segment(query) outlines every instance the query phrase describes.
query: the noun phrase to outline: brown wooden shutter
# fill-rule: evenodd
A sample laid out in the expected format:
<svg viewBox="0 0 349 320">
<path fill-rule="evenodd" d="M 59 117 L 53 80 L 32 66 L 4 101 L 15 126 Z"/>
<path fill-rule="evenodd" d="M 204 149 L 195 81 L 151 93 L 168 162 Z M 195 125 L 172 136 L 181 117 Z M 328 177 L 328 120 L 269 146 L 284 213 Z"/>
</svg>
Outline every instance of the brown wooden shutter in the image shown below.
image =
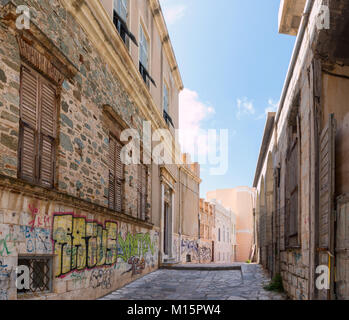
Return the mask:
<svg viewBox="0 0 349 320">
<path fill-rule="evenodd" d="M 120 142 L 116 141 L 116 147 L 115 164 L 116 172 L 115 179 L 116 177 L 115 186 L 116 186 L 115 191 L 115 209 L 116 211 L 121 213 L 122 211 L 123 188 L 124 170 L 123 164 L 121 160 L 121 154 L 122 146 Z"/>
<path fill-rule="evenodd" d="M 40 87 L 40 97 L 41 105 L 40 119 L 41 117 L 40 126 L 40 183 L 46 186 L 53 187 L 55 167 L 55 150 L 56 128 L 56 91 L 54 87 L 42 79 Z"/>
<path fill-rule="evenodd" d="M 138 218 L 144 220 L 146 219 L 146 215 L 147 197 L 147 169 L 146 165 L 140 164 L 138 167 L 138 214 Z"/>
<path fill-rule="evenodd" d="M 109 162 L 108 160 L 109 168 L 109 208 L 121 213 L 122 211 L 123 188 L 124 170 L 123 164 L 121 160 L 121 153 L 122 147 L 121 143 L 114 138 L 110 136 L 109 157 Z"/>
<path fill-rule="evenodd" d="M 37 129 L 38 107 L 39 79 L 37 74 L 26 67 L 22 67 L 21 72 L 20 104 L 20 150 L 19 154 L 20 158 L 19 173 L 19 177 L 28 181 L 35 182 L 37 175 L 36 169 L 37 151 Z"/>
<path fill-rule="evenodd" d="M 320 141 L 320 153 L 319 192 L 320 201 L 319 208 L 319 265 L 328 265 L 329 253 L 334 254 L 334 213 L 335 177 L 335 146 L 336 124 L 333 113 L 331 114 L 328 122 L 321 134 Z M 333 292 L 334 271 L 333 266 L 333 258 L 331 264 L 331 290 L 329 291 L 323 290 L 319 292 L 319 299 L 330 299 L 331 295 L 330 292 Z"/>
<path fill-rule="evenodd" d="M 110 137 L 109 148 L 109 157 L 108 161 L 109 169 L 109 208 L 113 210 L 115 209 L 115 157 L 116 151 L 115 153 L 116 147 L 116 142 L 114 138 Z"/>
</svg>

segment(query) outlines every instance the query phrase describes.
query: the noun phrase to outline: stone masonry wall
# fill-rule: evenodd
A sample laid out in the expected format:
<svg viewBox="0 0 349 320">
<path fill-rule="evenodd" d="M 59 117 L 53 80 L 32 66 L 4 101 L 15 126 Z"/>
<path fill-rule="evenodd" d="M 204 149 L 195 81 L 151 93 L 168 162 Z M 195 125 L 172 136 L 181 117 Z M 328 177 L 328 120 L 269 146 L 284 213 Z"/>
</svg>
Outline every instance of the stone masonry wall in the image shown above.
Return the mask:
<svg viewBox="0 0 349 320">
<path fill-rule="evenodd" d="M 53 273 L 52 292 L 39 295 L 35 298 L 46 299 L 95 299 L 125 284 L 143 273 L 150 272 L 158 267 L 158 231 L 146 229 L 140 224 L 128 223 L 109 212 L 100 213 L 93 210 L 92 205 L 97 205 L 99 209 L 108 206 L 108 170 L 106 162 L 109 143 L 109 128 L 103 120 L 102 106 L 109 105 L 127 125 L 141 132 L 143 119 L 137 107 L 131 100 L 110 67 L 104 63 L 103 58 L 93 46 L 85 32 L 62 6 L 58 0 L 13 1 L 17 4 L 27 4 L 30 8 L 33 22 L 52 43 L 60 53 L 64 55 L 78 71 L 73 79 L 63 81 L 60 96 L 58 124 L 58 144 L 56 164 L 57 174 L 57 185 L 51 194 L 56 192 L 77 198 L 91 205 L 91 209 L 80 209 L 63 200 L 57 201 L 39 196 L 5 187 L 0 190 L 0 299 L 16 299 L 15 272 L 19 255 L 44 255 L 53 257 Z M 21 61 L 17 39 L 17 31 L 9 28 L 0 20 L 0 175 L 16 179 L 18 162 L 19 114 L 19 94 Z M 137 217 L 137 166 L 127 166 L 125 172 L 125 213 L 133 217 Z M 151 198 L 151 181 L 149 172 L 148 181 L 148 203 Z M 76 232 L 73 242 L 71 235 Z M 146 205 L 150 211 L 150 202 Z"/>
</svg>

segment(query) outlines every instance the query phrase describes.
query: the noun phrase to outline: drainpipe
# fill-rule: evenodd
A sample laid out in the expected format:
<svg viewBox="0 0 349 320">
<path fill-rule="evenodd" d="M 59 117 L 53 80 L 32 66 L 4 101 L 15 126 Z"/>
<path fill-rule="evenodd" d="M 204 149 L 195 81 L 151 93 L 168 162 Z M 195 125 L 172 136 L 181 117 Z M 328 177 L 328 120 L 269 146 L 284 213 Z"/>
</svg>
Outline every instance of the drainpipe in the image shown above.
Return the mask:
<svg viewBox="0 0 349 320">
<path fill-rule="evenodd" d="M 285 82 L 282 93 L 277 114 L 276 119 L 276 126 L 278 123 L 281 112 L 283 108 L 286 97 L 293 74 L 300 50 L 304 37 L 307 26 L 309 21 L 309 17 L 313 7 L 315 0 L 307 0 L 305 7 L 305 10 L 302 17 L 301 23 L 296 42 L 293 52 L 290 64 Z"/>
</svg>

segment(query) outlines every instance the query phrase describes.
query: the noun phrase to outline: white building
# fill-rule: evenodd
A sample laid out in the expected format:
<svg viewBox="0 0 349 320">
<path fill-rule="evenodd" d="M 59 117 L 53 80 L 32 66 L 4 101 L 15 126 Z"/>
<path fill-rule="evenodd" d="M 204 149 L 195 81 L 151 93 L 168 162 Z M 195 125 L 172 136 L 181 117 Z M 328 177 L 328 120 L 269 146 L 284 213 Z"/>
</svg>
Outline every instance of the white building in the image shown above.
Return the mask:
<svg viewBox="0 0 349 320">
<path fill-rule="evenodd" d="M 214 231 L 215 237 L 214 260 L 215 263 L 219 263 L 226 264 L 231 263 L 235 261 L 236 232 L 236 217 L 230 208 L 225 208 L 220 201 L 214 200 L 210 202 L 215 205 L 216 210 L 215 219 L 215 227 Z"/>
</svg>

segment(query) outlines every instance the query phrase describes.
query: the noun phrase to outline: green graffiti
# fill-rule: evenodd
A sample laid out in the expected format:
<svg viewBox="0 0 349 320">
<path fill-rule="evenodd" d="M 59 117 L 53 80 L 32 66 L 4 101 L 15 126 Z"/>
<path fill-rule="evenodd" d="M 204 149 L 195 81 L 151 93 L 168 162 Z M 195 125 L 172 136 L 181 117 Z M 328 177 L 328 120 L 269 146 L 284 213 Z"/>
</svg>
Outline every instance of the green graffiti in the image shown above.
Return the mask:
<svg viewBox="0 0 349 320">
<path fill-rule="evenodd" d="M 133 257 L 144 257 L 147 253 L 151 252 L 152 255 L 154 255 L 155 243 L 151 241 L 151 237 L 150 237 L 149 233 L 145 234 L 140 233 L 135 235 L 128 234 L 124 240 L 121 235 L 119 235 L 118 242 L 119 247 L 119 251 L 118 255 L 124 262 L 128 262 L 129 259 Z"/>
<path fill-rule="evenodd" d="M 6 235 L 6 237 L 4 239 L 0 240 L 0 256 L 3 256 L 6 249 L 6 255 L 10 255 L 11 253 L 9 249 L 8 248 L 7 241 L 9 237 L 9 235 Z"/>
</svg>

